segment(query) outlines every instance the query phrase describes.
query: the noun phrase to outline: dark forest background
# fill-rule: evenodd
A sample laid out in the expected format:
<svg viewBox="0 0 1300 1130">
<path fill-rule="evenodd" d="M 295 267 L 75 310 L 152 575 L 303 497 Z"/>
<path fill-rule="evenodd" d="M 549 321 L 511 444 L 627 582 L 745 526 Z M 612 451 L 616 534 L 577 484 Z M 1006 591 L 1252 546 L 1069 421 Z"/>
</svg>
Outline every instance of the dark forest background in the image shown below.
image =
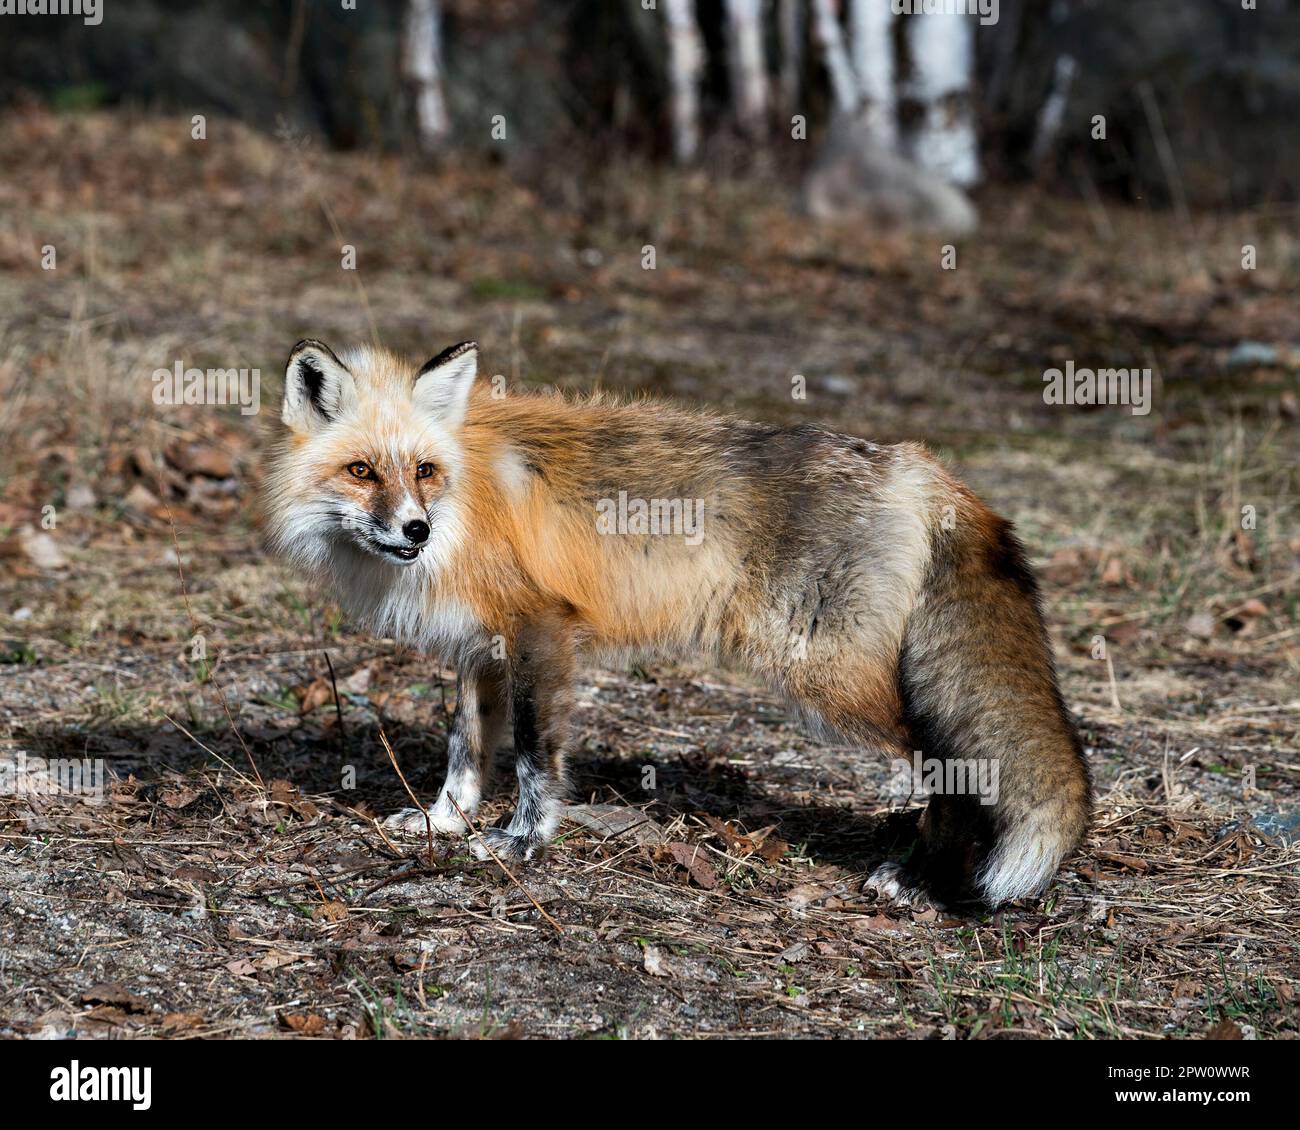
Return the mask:
<svg viewBox="0 0 1300 1130">
<path fill-rule="evenodd" d="M 1191 204 L 1233 208 L 1298 196 L 1300 169 L 1291 143 L 1300 106 L 1300 2 L 1264 0 L 1244 19 L 1241 0 L 1001 0 L 997 25 L 978 28 L 975 113 L 987 180 L 1044 178 L 1064 189 L 1163 202 L 1183 193 Z M 355 11 L 336 0 L 104 0 L 103 22 L 92 28 L 73 18 L 11 17 L 0 43 L 0 104 L 36 99 L 67 109 L 124 105 L 232 116 L 264 129 L 301 131 L 341 148 L 412 149 L 410 97 L 399 66 L 405 0 L 358 0 Z M 619 154 L 664 161 L 671 157 L 664 23 L 637 0 L 445 0 L 441 7 L 446 102 L 452 125 L 445 154 L 482 153 L 532 167 L 606 161 Z M 701 81 L 702 160 L 732 168 L 808 162 L 809 147 L 788 146 L 787 107 L 773 100 L 767 144 L 739 136 L 729 106 L 724 0 L 699 0 L 696 11 L 708 57 Z M 830 118 L 827 77 L 816 47 L 809 43 L 799 67 L 797 99 L 815 139 Z M 1064 52 L 1079 63 L 1058 135 L 1047 153 L 1034 153 L 1035 129 Z M 1179 185 L 1173 185 L 1140 90 L 1148 82 L 1177 160 Z M 507 145 L 492 144 L 488 128 L 492 114 L 505 114 L 512 127 Z M 765 49 L 775 75 L 780 47 L 771 15 L 765 18 Z M 1090 144 L 1091 121 L 1097 113 L 1108 117 L 1109 145 Z M 910 113 L 905 92 L 897 113 Z"/>
</svg>

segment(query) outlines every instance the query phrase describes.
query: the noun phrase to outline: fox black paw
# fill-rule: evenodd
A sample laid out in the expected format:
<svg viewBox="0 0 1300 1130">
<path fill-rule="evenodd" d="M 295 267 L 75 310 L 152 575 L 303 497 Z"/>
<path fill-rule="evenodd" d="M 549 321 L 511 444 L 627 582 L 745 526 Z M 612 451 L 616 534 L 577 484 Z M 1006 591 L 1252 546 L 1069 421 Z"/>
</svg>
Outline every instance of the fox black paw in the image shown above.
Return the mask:
<svg viewBox="0 0 1300 1130">
<path fill-rule="evenodd" d="M 864 885 L 864 890 L 873 890 L 882 901 L 889 901 L 895 906 L 912 908 L 918 910 L 933 909 L 937 911 L 945 909 L 944 904 L 935 898 L 923 881 L 918 878 L 903 864 L 891 862 L 881 865 L 869 876 Z"/>
<path fill-rule="evenodd" d="M 475 856 L 481 860 L 491 859 L 493 855 L 503 863 L 520 863 L 536 858 L 544 850 L 545 842 L 534 836 L 512 833 L 505 829 L 489 828 L 471 839 L 470 846 Z"/>
</svg>

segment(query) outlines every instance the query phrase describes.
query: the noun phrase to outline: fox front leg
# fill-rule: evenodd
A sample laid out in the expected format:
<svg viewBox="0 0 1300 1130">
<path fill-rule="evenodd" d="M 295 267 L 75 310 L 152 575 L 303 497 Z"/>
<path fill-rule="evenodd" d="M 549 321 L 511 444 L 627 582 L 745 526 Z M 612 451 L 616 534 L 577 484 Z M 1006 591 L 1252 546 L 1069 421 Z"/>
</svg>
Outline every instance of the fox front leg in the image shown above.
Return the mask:
<svg viewBox="0 0 1300 1130">
<path fill-rule="evenodd" d="M 502 663 L 492 663 L 482 667 L 462 669 L 458 674 L 458 693 L 448 737 L 448 768 L 445 781 L 427 815 L 435 832 L 454 835 L 469 832 L 456 806 L 472 819 L 477 810 L 490 760 L 502 735 L 509 705 L 507 671 Z M 384 821 L 385 829 L 409 835 L 425 835 L 427 830 L 424 812 L 416 808 L 407 808 Z"/>
<path fill-rule="evenodd" d="M 529 860 L 548 844 L 559 823 L 565 786 L 564 759 L 570 737 L 575 658 L 572 637 L 560 623 L 535 627 L 522 634 L 517 642 L 510 680 L 510 693 L 519 795 L 516 810 L 505 828 L 488 828 L 472 846 L 477 856 L 488 859 L 492 853 L 505 862 Z"/>
</svg>

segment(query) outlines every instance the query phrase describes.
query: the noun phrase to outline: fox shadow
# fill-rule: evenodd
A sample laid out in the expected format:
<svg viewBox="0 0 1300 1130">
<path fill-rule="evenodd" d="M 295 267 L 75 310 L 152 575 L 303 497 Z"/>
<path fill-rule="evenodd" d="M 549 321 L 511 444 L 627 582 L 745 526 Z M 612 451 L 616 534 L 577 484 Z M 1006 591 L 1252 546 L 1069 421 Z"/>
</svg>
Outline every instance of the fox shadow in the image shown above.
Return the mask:
<svg viewBox="0 0 1300 1130">
<path fill-rule="evenodd" d="M 412 805 L 387 753 L 377 725 L 358 720 L 339 728 L 297 720 L 280 728 L 244 727 L 236 734 L 230 726 L 187 727 L 188 734 L 168 722 L 94 727 L 47 725 L 28 729 L 17 742 L 28 758 L 102 761 L 107 788 L 134 777 L 136 798 L 154 801 L 181 778 L 207 782 L 197 813 L 222 811 L 220 790 L 285 781 L 305 796 L 330 798 L 340 806 L 382 816 Z M 648 783 L 644 759 L 578 747 L 569 761 L 568 803 L 592 802 L 642 808 L 662 826 L 680 816 L 710 816 L 750 832 L 774 825 L 774 834 L 823 863 L 864 871 L 905 851 L 915 838 L 918 808 L 874 816 L 851 812 L 841 806 L 797 803 L 783 791 L 776 769 L 769 780 L 761 768 L 750 773 L 703 752 L 657 753 L 652 781 Z M 384 733 L 405 779 L 421 803 L 431 804 L 447 768 L 445 720 L 433 728 L 385 718 Z M 484 801 L 513 800 L 513 756 L 508 739 L 496 754 Z"/>
</svg>

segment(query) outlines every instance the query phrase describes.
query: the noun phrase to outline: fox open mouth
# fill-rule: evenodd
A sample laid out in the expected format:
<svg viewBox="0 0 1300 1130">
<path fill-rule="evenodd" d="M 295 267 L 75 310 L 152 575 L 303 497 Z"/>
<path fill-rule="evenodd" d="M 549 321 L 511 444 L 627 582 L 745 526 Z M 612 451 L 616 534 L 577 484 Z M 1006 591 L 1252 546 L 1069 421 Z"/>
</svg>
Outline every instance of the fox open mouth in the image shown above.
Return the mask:
<svg viewBox="0 0 1300 1130">
<path fill-rule="evenodd" d="M 419 555 L 422 546 L 395 546 L 380 542 L 366 537 L 362 542 L 363 546 L 375 555 L 395 563 L 406 565 L 414 562 Z"/>
</svg>

